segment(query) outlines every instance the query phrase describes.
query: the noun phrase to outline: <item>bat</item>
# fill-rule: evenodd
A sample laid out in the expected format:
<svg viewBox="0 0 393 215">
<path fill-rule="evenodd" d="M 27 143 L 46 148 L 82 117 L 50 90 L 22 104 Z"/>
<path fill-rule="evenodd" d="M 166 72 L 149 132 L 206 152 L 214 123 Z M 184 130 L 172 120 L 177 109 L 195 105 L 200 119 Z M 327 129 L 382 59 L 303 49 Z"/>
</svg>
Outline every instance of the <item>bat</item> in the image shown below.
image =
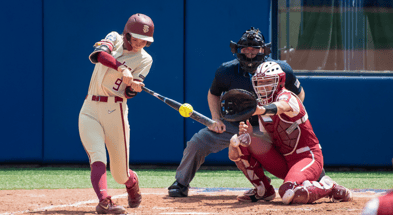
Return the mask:
<svg viewBox="0 0 393 215">
<path fill-rule="evenodd" d="M 161 95 L 145 87 L 142 87 L 142 90 L 159 99 L 165 103 L 169 106 L 178 111 L 179 111 L 179 109 L 182 104 L 174 100 Z M 191 115 L 190 118 L 208 127 L 216 122 L 213 120 L 194 110 Z"/>
</svg>

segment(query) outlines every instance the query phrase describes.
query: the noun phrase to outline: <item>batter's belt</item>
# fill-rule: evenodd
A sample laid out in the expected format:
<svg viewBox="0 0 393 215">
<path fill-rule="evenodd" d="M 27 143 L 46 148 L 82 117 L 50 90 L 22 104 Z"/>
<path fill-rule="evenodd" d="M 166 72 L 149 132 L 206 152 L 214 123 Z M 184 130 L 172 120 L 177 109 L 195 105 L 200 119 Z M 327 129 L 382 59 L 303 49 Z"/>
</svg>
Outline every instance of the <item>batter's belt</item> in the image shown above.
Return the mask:
<svg viewBox="0 0 393 215">
<path fill-rule="evenodd" d="M 122 102 L 125 100 L 122 98 L 117 96 L 113 97 L 104 96 L 88 95 L 87 95 L 85 99 L 86 99 L 99 102 L 108 102 L 108 100 L 113 99 L 115 100 L 112 100 L 116 103 L 118 102 Z"/>
</svg>

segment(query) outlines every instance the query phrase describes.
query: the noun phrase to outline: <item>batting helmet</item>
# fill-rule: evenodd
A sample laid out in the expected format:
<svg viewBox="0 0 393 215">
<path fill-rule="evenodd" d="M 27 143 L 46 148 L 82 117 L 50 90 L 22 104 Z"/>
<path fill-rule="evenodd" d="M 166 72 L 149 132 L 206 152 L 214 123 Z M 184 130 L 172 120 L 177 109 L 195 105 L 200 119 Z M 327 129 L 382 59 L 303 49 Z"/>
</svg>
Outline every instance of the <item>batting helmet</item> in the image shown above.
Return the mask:
<svg viewBox="0 0 393 215">
<path fill-rule="evenodd" d="M 236 56 L 239 61 L 242 68 L 245 72 L 253 74 L 258 66 L 264 61 L 266 56 L 270 54 L 270 49 L 266 43 L 265 45 L 265 41 L 264 37 L 258 29 L 252 27 L 245 32 L 237 43 L 230 41 L 230 47 L 233 54 L 236 54 Z M 247 57 L 246 54 L 241 53 L 241 49 L 242 49 L 247 47 L 260 48 L 264 48 L 264 53 L 259 53 L 252 59 Z"/>
<path fill-rule="evenodd" d="M 141 39 L 147 41 L 147 47 L 151 45 L 152 42 L 154 42 L 153 36 L 154 30 L 154 24 L 152 20 L 149 16 L 142 14 L 139 13 L 132 15 L 128 20 L 124 28 L 123 35 L 124 43 L 126 46 L 127 50 L 132 50 L 130 43 L 131 36 L 135 38 Z"/>
<path fill-rule="evenodd" d="M 284 88 L 285 84 L 285 78 L 286 76 L 280 65 L 273 61 L 269 61 L 263 63 L 257 68 L 255 73 L 252 78 L 252 83 L 255 91 L 258 97 L 258 102 L 259 100 L 260 105 L 265 105 L 273 102 L 274 96 Z"/>
</svg>

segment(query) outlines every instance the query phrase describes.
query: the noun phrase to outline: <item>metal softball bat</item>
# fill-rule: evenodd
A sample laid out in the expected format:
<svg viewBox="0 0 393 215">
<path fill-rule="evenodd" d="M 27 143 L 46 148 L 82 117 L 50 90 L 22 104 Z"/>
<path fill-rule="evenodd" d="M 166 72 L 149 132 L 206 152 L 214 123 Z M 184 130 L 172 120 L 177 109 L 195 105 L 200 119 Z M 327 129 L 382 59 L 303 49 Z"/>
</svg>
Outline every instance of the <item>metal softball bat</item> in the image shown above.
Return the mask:
<svg viewBox="0 0 393 215">
<path fill-rule="evenodd" d="M 142 87 L 142 90 L 157 98 L 162 101 L 166 104 L 171 107 L 177 111 L 179 111 L 179 109 L 182 104 L 174 100 L 161 95 L 145 87 Z M 208 127 L 213 124 L 215 123 L 215 121 L 194 110 L 191 115 L 190 118 Z"/>
</svg>

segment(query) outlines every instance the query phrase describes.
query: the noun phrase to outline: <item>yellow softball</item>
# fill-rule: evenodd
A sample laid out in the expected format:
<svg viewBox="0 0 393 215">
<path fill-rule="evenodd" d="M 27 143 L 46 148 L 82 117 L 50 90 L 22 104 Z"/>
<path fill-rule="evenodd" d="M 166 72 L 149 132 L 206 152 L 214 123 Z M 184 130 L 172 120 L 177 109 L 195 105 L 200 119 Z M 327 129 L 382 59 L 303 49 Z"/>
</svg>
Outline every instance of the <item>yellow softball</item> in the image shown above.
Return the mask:
<svg viewBox="0 0 393 215">
<path fill-rule="evenodd" d="M 186 103 L 185 103 L 181 105 L 179 109 L 180 116 L 181 114 L 184 117 L 189 117 L 191 116 L 193 112 L 193 108 L 190 104 Z"/>
</svg>

